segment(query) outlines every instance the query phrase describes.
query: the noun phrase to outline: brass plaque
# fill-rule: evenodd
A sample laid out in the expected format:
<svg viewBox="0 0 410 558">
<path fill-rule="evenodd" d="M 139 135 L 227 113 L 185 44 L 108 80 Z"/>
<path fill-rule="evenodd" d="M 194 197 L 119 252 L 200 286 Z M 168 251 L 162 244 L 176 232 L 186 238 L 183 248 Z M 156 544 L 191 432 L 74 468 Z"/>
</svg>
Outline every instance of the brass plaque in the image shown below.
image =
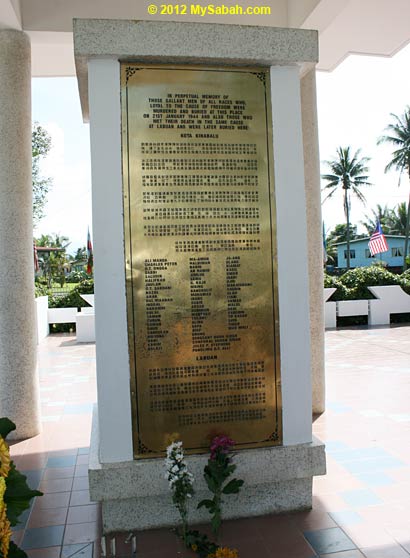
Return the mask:
<svg viewBox="0 0 410 558">
<path fill-rule="evenodd" d="M 188 451 L 199 452 L 208 449 L 210 436 L 223 432 L 235 440 L 238 448 L 280 444 L 282 439 L 274 209 L 269 72 L 264 69 L 241 69 L 146 67 L 124 62 L 121 72 L 125 239 L 128 319 L 133 415 L 134 451 L 136 457 L 151 457 L 162 454 L 172 434 L 177 434 Z"/>
</svg>

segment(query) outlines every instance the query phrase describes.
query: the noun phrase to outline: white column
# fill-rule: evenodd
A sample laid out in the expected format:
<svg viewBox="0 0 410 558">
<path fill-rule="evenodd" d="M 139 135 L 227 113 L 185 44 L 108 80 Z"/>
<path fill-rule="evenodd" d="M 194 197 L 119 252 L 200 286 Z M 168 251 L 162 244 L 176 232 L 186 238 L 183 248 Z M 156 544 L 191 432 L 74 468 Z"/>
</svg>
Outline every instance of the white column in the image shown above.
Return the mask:
<svg viewBox="0 0 410 558">
<path fill-rule="evenodd" d="M 313 67 L 301 80 L 302 125 L 303 133 L 304 163 L 306 202 L 308 264 L 309 268 L 310 316 L 311 358 L 312 390 L 312 410 L 314 414 L 322 413 L 325 409 L 325 374 L 324 351 L 324 332 L 323 261 L 322 218 L 321 210 L 320 169 L 318 131 L 315 69 Z"/>
<path fill-rule="evenodd" d="M 282 401 L 283 405 L 283 444 L 288 445 L 311 442 L 312 437 L 311 420 L 312 405 L 311 392 L 309 318 L 309 305 L 306 212 L 303 154 L 299 67 L 286 67 L 276 66 L 271 68 L 273 131 L 274 171 L 277 227 L 279 312 L 280 333 Z"/>
<path fill-rule="evenodd" d="M 89 62 L 90 135 L 91 141 L 93 219 L 95 296 L 95 327 L 97 354 L 97 378 L 100 444 L 100 461 L 105 463 L 133 460 L 132 439 L 130 374 L 128 345 L 125 282 L 124 238 L 121 155 L 120 64 L 114 59 L 96 59 Z"/>
<path fill-rule="evenodd" d="M 38 377 L 36 369 L 36 326 L 34 292 L 32 198 L 31 165 L 31 83 L 30 40 L 24 32 L 13 30 L 0 30 L 0 416 L 7 416 L 17 424 L 17 430 L 14 437 L 19 439 L 34 436 L 40 432 L 38 398 Z"/>
</svg>

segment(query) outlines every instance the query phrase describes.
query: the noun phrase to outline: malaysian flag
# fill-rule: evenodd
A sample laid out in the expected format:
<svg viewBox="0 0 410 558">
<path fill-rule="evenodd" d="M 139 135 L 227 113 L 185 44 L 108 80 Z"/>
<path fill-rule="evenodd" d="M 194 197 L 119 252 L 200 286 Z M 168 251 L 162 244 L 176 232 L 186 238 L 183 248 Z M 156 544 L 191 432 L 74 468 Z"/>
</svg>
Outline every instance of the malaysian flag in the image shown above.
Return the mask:
<svg viewBox="0 0 410 558">
<path fill-rule="evenodd" d="M 389 249 L 384 235 L 381 228 L 380 222 L 378 221 L 375 231 L 370 238 L 368 245 L 371 255 L 373 256 L 380 253 L 387 252 Z"/>
<path fill-rule="evenodd" d="M 323 264 L 326 265 L 328 257 L 327 250 L 326 240 L 325 229 L 325 225 L 323 221 L 322 224 L 322 231 L 323 249 Z"/>
<path fill-rule="evenodd" d="M 36 273 L 39 271 L 39 265 L 37 248 L 35 240 L 33 240 L 33 244 L 34 262 L 34 269 Z"/>
<path fill-rule="evenodd" d="M 88 275 L 92 273 L 93 263 L 93 251 L 90 233 L 89 229 L 88 228 L 87 239 L 87 267 L 86 271 Z"/>
</svg>

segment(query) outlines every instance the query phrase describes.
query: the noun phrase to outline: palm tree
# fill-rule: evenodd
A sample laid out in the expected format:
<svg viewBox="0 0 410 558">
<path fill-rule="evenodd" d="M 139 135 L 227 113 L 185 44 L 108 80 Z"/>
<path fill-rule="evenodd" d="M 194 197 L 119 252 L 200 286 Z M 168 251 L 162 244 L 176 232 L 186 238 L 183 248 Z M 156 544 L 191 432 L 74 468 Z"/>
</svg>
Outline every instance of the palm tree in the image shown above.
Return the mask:
<svg viewBox="0 0 410 558">
<path fill-rule="evenodd" d="M 377 223 L 380 223 L 385 234 L 394 234 L 391 230 L 392 223 L 394 211 L 386 206 L 386 204 L 383 208 L 380 204 L 377 204 L 376 209 L 372 209 L 372 215 L 365 215 L 366 221 L 361 221 L 361 223 L 366 229 L 369 236 L 373 234 L 377 226 Z"/>
<path fill-rule="evenodd" d="M 49 288 L 52 287 L 53 278 L 59 281 L 61 286 L 63 286 L 65 279 L 64 270 L 65 266 L 68 262 L 66 253 L 66 249 L 70 243 L 69 238 L 58 233 L 43 235 L 35 241 L 38 247 L 58 248 L 60 250 L 47 253 L 45 252 L 39 260 L 44 273 L 47 278 Z"/>
<path fill-rule="evenodd" d="M 400 235 L 405 236 L 406 225 L 407 221 L 408 208 L 406 202 L 400 202 L 393 211 L 392 210 L 388 220 L 389 226 L 390 234 Z"/>
<path fill-rule="evenodd" d="M 350 151 L 350 146 L 343 148 L 341 147 L 337 148 L 337 155 L 332 161 L 325 161 L 331 172 L 327 174 L 322 175 L 322 179 L 328 181 L 323 190 L 330 190 L 324 201 L 332 197 L 338 191 L 342 188 L 343 198 L 343 204 L 346 220 L 347 262 L 347 269 L 350 269 L 350 193 L 352 193 L 364 204 L 366 199 L 359 189 L 363 186 L 371 185 L 368 174 L 369 170 L 367 164 L 370 159 L 366 157 L 360 157 L 360 150 L 357 150 L 352 157 Z"/>
<path fill-rule="evenodd" d="M 410 107 L 407 106 L 403 115 L 399 116 L 392 113 L 390 115 L 393 119 L 393 123 L 389 124 L 385 130 L 387 134 L 380 137 L 377 143 L 390 143 L 396 148 L 393 152 L 391 161 L 385 166 L 385 173 L 393 169 L 399 171 L 399 186 L 402 174 L 406 172 L 410 181 Z M 406 258 L 408 254 L 409 233 L 410 223 L 410 202 L 407 209 L 405 236 L 405 242 L 403 260 L 403 271 L 407 268 Z"/>
<path fill-rule="evenodd" d="M 334 229 L 329 232 L 326 237 L 326 252 L 328 257 L 336 266 L 338 265 L 337 244 L 346 241 L 347 233 L 347 227 L 345 223 L 335 225 Z M 352 240 L 361 237 L 357 233 L 357 226 L 350 224 L 349 229 L 349 236 L 350 240 Z"/>
<path fill-rule="evenodd" d="M 53 234 L 41 235 L 36 241 L 37 246 L 49 247 L 53 247 L 66 249 L 70 243 L 69 238 L 58 233 L 51 233 Z"/>
<path fill-rule="evenodd" d="M 73 258 L 74 261 L 86 261 L 87 259 L 87 250 L 85 246 L 83 247 L 77 248 L 77 250 Z"/>
</svg>

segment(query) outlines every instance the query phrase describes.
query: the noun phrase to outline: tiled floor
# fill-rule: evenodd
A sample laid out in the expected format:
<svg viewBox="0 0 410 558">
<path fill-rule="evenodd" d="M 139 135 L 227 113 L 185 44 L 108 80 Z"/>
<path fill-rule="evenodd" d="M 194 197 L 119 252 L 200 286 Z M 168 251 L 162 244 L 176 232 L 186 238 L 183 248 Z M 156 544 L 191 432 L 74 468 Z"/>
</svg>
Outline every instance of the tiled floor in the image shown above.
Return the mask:
<svg viewBox="0 0 410 558">
<path fill-rule="evenodd" d="M 314 433 L 326 443 L 328 475 L 314 479 L 314 505 L 312 511 L 292 514 L 225 522 L 222 531 L 222 543 L 238 549 L 241 558 L 410 558 L 410 326 L 350 329 L 326 332 L 327 390 L 327 412 L 314 422 Z M 38 487 L 46 494 L 35 502 L 14 537 L 31 558 L 96 558 L 100 556 L 100 535 L 99 507 L 88 499 L 87 465 L 92 403 L 96 400 L 94 345 L 76 345 L 73 336 L 50 336 L 39 348 L 43 429 L 42 436 L 13 445 L 12 452 L 18 467 L 27 473 L 31 487 Z M 171 558 L 191 556 L 168 529 L 137 534 L 137 558 Z M 115 540 L 116 556 L 131 556 L 132 543 L 119 536 Z M 106 540 L 106 548 L 113 544 Z"/>
</svg>

